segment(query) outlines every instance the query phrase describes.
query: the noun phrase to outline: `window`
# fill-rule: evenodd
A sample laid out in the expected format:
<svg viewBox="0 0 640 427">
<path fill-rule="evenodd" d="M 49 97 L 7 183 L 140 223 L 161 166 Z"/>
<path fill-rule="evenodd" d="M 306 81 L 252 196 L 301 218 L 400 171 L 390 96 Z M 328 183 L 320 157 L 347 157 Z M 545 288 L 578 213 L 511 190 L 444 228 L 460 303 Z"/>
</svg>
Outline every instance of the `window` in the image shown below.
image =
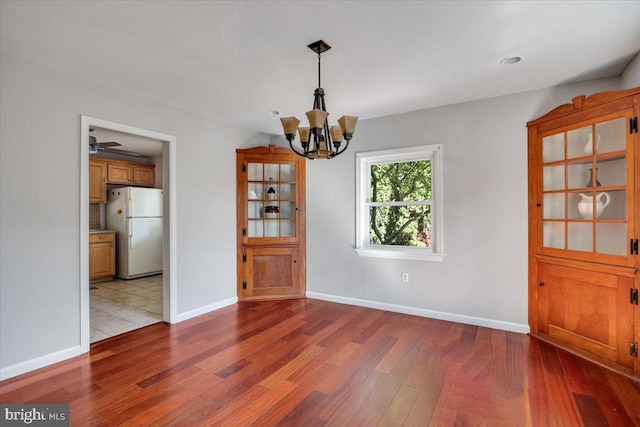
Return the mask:
<svg viewBox="0 0 640 427">
<path fill-rule="evenodd" d="M 441 261 L 444 256 L 443 247 L 442 200 L 442 145 L 437 144 L 409 148 L 356 153 L 356 251 L 359 256 L 363 256 Z"/>
</svg>

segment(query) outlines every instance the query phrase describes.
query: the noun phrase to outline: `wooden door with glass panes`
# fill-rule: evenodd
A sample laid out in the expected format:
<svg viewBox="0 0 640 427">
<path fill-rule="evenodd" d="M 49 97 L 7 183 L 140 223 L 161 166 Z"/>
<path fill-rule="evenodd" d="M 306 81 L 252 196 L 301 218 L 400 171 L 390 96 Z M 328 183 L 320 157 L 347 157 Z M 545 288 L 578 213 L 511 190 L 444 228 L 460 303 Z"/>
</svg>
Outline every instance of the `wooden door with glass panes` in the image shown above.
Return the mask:
<svg viewBox="0 0 640 427">
<path fill-rule="evenodd" d="M 305 159 L 293 153 L 290 149 L 280 147 L 270 146 L 237 150 L 237 226 L 238 296 L 239 300 L 255 300 L 304 297 L 305 289 Z"/>
<path fill-rule="evenodd" d="M 542 211 L 542 234 L 540 254 L 629 267 L 634 265 L 634 256 L 628 249 L 635 234 L 633 181 L 634 183 L 633 135 L 628 130 L 628 124 L 633 115 L 633 108 L 600 118 L 595 121 L 567 127 L 561 131 L 553 130 L 542 134 Z"/>
<path fill-rule="evenodd" d="M 638 342 L 640 338 L 640 311 L 638 307 L 639 258 L 638 251 L 638 234 L 640 230 L 640 142 L 638 135 L 638 111 L 640 107 L 640 87 L 616 92 L 605 92 L 587 97 L 581 96 L 528 123 L 529 135 L 529 322 L 531 334 L 630 375 L 640 377 L 640 364 L 638 360 Z"/>
</svg>

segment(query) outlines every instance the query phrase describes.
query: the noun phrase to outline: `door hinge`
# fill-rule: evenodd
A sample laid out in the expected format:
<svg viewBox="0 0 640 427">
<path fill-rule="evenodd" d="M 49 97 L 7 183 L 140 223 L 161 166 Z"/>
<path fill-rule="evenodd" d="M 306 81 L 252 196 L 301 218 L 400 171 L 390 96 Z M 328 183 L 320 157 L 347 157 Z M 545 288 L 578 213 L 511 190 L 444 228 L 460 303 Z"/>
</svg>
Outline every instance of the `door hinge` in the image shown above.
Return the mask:
<svg viewBox="0 0 640 427">
<path fill-rule="evenodd" d="M 636 305 L 638 305 L 638 289 L 631 288 L 630 291 L 630 303 Z"/>
<path fill-rule="evenodd" d="M 630 239 L 630 254 L 633 255 L 638 255 L 638 239 Z"/>
<path fill-rule="evenodd" d="M 247 233 L 246 232 L 246 228 L 242 228 L 242 236 L 245 237 L 246 237 Z"/>
<path fill-rule="evenodd" d="M 630 355 L 637 358 L 638 356 L 638 343 L 636 342 L 631 342 L 630 345 Z"/>
<path fill-rule="evenodd" d="M 242 173 L 246 173 L 246 164 L 243 164 L 242 167 Z"/>
<path fill-rule="evenodd" d="M 247 289 L 247 282 L 245 281 L 243 281 L 242 285 L 242 289 L 245 290 Z"/>
<path fill-rule="evenodd" d="M 638 133 L 638 118 L 637 116 L 633 118 L 630 118 L 630 134 L 637 133 Z"/>
<path fill-rule="evenodd" d="M 247 262 L 247 258 L 246 254 L 243 254 L 242 257 L 242 262 L 245 263 Z"/>
</svg>

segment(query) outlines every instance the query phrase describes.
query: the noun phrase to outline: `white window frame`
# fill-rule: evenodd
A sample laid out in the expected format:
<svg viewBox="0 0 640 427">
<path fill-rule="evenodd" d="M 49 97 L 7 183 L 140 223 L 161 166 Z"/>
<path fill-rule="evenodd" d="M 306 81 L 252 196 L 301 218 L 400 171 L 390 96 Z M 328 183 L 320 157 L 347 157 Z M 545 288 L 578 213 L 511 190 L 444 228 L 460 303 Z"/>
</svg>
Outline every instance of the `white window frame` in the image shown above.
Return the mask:
<svg viewBox="0 0 640 427">
<path fill-rule="evenodd" d="M 405 148 L 356 153 L 356 238 L 355 251 L 359 256 L 385 258 L 422 260 L 433 261 L 442 261 L 445 256 L 444 250 L 443 219 L 443 174 L 442 161 L 443 153 L 442 144 L 427 145 Z M 369 217 L 371 178 L 371 166 L 375 164 L 391 163 L 421 160 L 431 160 L 431 199 L 428 204 L 431 205 L 432 225 L 431 247 L 427 248 L 384 245 L 370 245 L 369 240 L 370 232 L 369 228 L 370 224 Z"/>
</svg>

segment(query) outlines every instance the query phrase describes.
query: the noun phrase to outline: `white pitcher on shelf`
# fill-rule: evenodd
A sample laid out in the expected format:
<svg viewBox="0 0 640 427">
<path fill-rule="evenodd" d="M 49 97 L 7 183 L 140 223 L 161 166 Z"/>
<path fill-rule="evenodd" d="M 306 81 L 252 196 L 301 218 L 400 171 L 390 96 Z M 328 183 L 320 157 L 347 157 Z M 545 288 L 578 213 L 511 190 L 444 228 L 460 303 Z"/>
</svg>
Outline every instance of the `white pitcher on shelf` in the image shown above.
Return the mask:
<svg viewBox="0 0 640 427">
<path fill-rule="evenodd" d="M 586 155 L 592 155 L 594 151 L 593 136 L 592 132 L 584 135 L 584 139 L 586 142 L 586 144 L 584 148 L 584 151 Z M 595 151 L 597 154 L 598 150 L 600 138 L 600 135 L 596 133 L 595 147 Z"/>
<path fill-rule="evenodd" d="M 580 214 L 583 218 L 588 220 L 593 219 L 593 201 L 594 197 L 581 193 L 579 194 L 582 198 L 578 204 L 578 209 Z M 609 194 L 605 192 L 597 193 L 595 197 L 596 201 L 596 218 L 598 218 L 602 213 L 604 209 L 610 202 L 610 198 Z M 607 200 L 602 202 L 602 197 L 603 197 Z"/>
</svg>

